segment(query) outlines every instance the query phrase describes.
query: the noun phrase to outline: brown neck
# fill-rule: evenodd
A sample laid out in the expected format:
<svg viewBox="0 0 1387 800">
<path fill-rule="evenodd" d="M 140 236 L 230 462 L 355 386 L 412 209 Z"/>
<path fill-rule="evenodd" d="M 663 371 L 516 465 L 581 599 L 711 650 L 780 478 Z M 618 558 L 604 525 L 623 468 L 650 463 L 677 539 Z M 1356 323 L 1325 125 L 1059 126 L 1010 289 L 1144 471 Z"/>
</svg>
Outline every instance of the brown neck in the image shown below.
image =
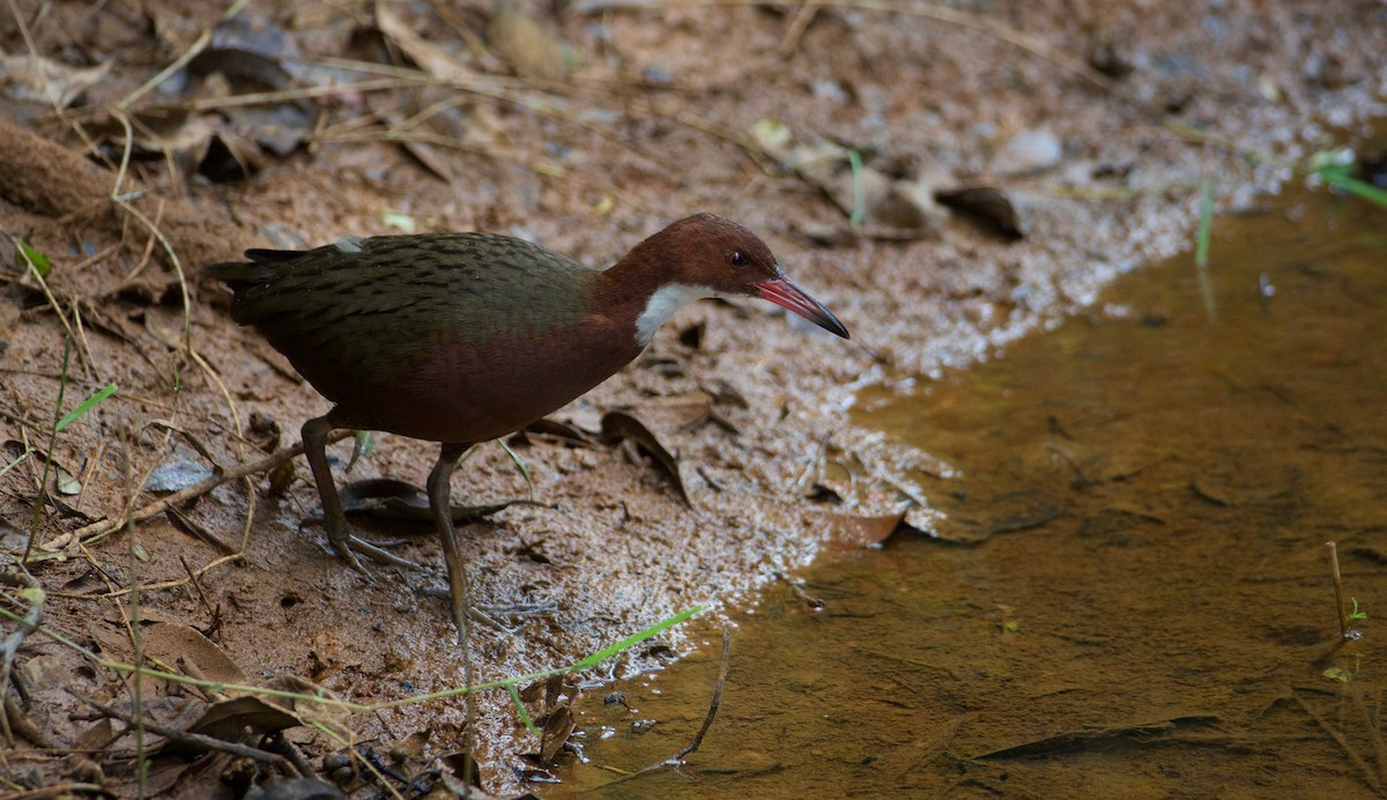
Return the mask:
<svg viewBox="0 0 1387 800">
<path fill-rule="evenodd" d="M 658 257 L 656 249 L 648 239 L 634 248 L 615 264 L 603 272 L 594 284 L 593 295 L 589 300 L 590 306 L 602 307 L 605 317 L 634 326 L 656 292 L 662 286 L 669 282 L 669 265 Z"/>
</svg>

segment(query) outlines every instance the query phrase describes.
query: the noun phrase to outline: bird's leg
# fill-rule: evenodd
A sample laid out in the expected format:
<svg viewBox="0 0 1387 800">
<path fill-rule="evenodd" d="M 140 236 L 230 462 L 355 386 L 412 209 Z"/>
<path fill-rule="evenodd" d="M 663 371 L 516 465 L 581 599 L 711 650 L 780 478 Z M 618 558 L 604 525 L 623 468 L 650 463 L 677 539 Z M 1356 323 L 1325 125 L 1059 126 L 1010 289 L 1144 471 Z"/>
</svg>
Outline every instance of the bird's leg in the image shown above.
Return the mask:
<svg viewBox="0 0 1387 800">
<path fill-rule="evenodd" d="M 471 611 L 467 575 L 458 547 L 451 506 L 451 474 L 459 460 L 472 445 L 442 443 L 439 457 L 428 478 L 426 486 L 431 508 L 442 543 L 449 579 L 451 610 L 458 636 L 460 658 L 463 665 L 464 682 L 468 685 L 474 685 L 473 666 L 470 656 L 471 650 L 466 619 Z M 477 693 L 467 693 L 465 700 L 465 719 L 463 749 L 469 756 L 474 753 L 474 734 L 477 718 Z M 464 773 L 464 786 L 471 786 L 473 761 L 470 757 L 465 760 L 468 766 Z"/>
<path fill-rule="evenodd" d="M 362 569 L 349 544 L 350 534 L 345 515 L 330 469 L 326 454 L 327 438 L 335 426 L 326 416 L 309 420 L 302 426 L 301 433 L 306 457 L 312 471 L 323 509 L 327 535 L 339 558 L 356 570 Z"/>
<path fill-rule="evenodd" d="M 357 550 L 379 562 L 417 569 L 418 565 L 387 552 L 378 547 L 351 534 L 342 504 L 332 476 L 326 453 L 327 436 L 338 427 L 325 416 L 306 421 L 301 430 L 305 454 L 310 466 L 323 508 L 326 531 L 329 539 L 339 558 L 353 569 L 365 572 L 352 549 Z"/>
<path fill-rule="evenodd" d="M 450 478 L 455 465 L 471 446 L 444 443 L 441 447 L 440 455 L 427 480 L 426 486 L 431 508 L 444 553 L 448 574 L 452 616 L 460 638 L 465 640 L 466 630 L 466 618 L 470 601 L 467 588 L 466 571 L 459 551 L 452 517 L 450 496 L 451 490 Z"/>
</svg>

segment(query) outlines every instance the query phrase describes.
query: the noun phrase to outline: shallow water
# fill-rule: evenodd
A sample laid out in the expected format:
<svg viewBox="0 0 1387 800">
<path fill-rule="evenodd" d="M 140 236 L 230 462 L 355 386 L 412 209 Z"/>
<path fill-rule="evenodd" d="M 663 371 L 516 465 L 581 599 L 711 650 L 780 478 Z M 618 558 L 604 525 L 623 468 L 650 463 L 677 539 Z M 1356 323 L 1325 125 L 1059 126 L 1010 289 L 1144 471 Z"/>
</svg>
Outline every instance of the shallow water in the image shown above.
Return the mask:
<svg viewBox="0 0 1387 800">
<path fill-rule="evenodd" d="M 1264 213 L 1218 218 L 1211 258 L 1212 318 L 1189 255 L 1128 275 L 1093 312 L 1016 345 L 989 363 L 918 385 L 906 396 L 883 391 L 861 397 L 861 420 L 959 467 L 961 479 L 931 481 L 931 502 L 947 513 L 938 538 L 898 534 L 882 548 L 830 555 L 804 574 L 804 592 L 825 602 L 817 612 L 789 585 L 772 591 L 738 621 L 722 705 L 702 747 L 680 766 L 602 787 L 612 796 L 923 794 L 1362 796 L 1380 793 L 1387 782 L 1387 743 L 1381 735 L 1387 578 L 1387 228 L 1382 211 L 1322 194 L 1295 193 Z M 635 713 L 590 694 L 577 707 L 587 761 L 562 770 L 559 792 L 597 787 L 673 754 L 692 739 L 706 713 L 721 658 L 716 631 L 705 647 L 667 673 L 622 685 Z M 1326 541 L 1337 542 L 1345 591 L 1369 616 L 1353 623 L 1362 638 L 1341 642 Z"/>
</svg>

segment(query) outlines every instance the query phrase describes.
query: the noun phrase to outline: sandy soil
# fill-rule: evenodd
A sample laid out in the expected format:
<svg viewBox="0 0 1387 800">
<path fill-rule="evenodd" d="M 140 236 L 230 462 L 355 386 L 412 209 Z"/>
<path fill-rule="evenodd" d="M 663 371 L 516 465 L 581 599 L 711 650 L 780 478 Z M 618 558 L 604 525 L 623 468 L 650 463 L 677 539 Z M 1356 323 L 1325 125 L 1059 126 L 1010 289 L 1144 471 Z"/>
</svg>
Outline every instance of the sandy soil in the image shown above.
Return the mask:
<svg viewBox="0 0 1387 800">
<path fill-rule="evenodd" d="M 233 24 L 174 4 L 23 3 L 0 19 L 5 117 L 0 123 L 0 228 L 52 259 L 45 282 L 24 267 L 6 266 L 0 314 L 0 469 L 0 528 L 11 611 L 40 608 L 45 626 L 90 652 L 32 634 L 12 654 L 7 771 L 14 788 L 65 785 L 137 792 L 135 738 L 73 693 L 125 710 L 140 691 L 142 718 L 197 731 L 211 709 L 262 732 L 282 751 L 316 757 L 361 740 L 406 776 L 454 767 L 465 713 L 457 699 L 338 717 L 328 729 L 264 720 L 265 709 L 226 711 L 217 692 L 131 678 L 117 666 L 140 656 L 165 670 L 263 686 L 286 676 L 365 705 L 568 664 L 689 606 L 723 604 L 813 560 L 824 542 L 920 496 L 912 476 L 949 467 L 849 422 L 854 392 L 977 359 L 1085 304 L 1114 275 L 1186 245 L 1202 179 L 1214 179 L 1223 209 L 1243 208 L 1290 176 L 1287 165 L 1358 134 L 1383 109 L 1385 8 L 1379 2 L 1174 4 L 985 3 L 962 10 L 927 5 L 693 6 L 586 1 L 562 9 L 409 6 L 247 5 Z M 307 468 L 209 482 L 172 505 L 142 488 L 154 468 L 186 461 L 193 481 L 296 443 L 299 424 L 327 406 L 266 344 L 228 320 L 225 289 L 197 279 L 198 266 L 258 245 L 294 246 L 414 228 L 483 229 L 523 235 L 600 268 L 668 221 L 699 209 L 726 214 L 763 233 L 791 274 L 844 319 L 855 339 L 843 343 L 757 303 L 704 303 L 678 314 L 635 365 L 554 417 L 586 435 L 582 442 L 536 433 L 511 442 L 534 476 L 531 490 L 499 446 L 481 447 L 457 472 L 454 497 L 476 503 L 531 494 L 543 505 L 514 506 L 462 529 L 479 605 L 498 609 L 514 630 L 480 628 L 465 666 L 441 599 L 442 561 L 426 524 L 361 519 L 367 534 L 408 539 L 399 552 L 425 568 L 351 573 L 325 551 Z M 168 736 L 147 731 L 149 791 L 238 793 L 285 770 L 226 753 L 191 763 Z M 488 789 L 513 793 L 541 740 L 525 732 L 501 692 L 482 699 L 478 759 Z M 1017 213 L 1025 238 L 1011 242 L 933 203 L 936 190 L 998 187 Z M 638 418 L 677 459 L 689 506 L 654 460 L 636 448 L 597 443 L 602 416 L 617 409 Z M 423 480 L 433 445 L 385 436 L 349 477 Z M 585 672 L 593 680 L 661 663 L 682 646 L 674 630 Z M 50 440 L 58 395 L 64 412 L 112 382 L 119 390 Z M 228 98 L 271 89 L 289 93 L 249 106 Z M 927 530 L 934 512 L 917 502 L 907 520 Z M 146 86 L 160 70 L 201 49 L 166 81 Z M 141 147 L 126 165 L 124 119 Z"/>
</svg>

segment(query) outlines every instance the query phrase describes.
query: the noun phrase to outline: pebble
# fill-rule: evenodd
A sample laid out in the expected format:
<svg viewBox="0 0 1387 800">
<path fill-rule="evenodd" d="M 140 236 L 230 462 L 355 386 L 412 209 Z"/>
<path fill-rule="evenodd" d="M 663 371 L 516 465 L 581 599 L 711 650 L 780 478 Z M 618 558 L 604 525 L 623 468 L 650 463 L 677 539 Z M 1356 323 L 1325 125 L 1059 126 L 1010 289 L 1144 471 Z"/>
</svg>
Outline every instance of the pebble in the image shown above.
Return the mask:
<svg viewBox="0 0 1387 800">
<path fill-rule="evenodd" d="M 1059 139 L 1050 131 L 1043 129 L 1029 129 L 1018 133 L 1003 145 L 996 155 L 993 162 L 993 172 L 999 175 L 1024 175 L 1037 173 L 1052 168 L 1061 162 L 1063 154 L 1063 146 Z"/>
</svg>

